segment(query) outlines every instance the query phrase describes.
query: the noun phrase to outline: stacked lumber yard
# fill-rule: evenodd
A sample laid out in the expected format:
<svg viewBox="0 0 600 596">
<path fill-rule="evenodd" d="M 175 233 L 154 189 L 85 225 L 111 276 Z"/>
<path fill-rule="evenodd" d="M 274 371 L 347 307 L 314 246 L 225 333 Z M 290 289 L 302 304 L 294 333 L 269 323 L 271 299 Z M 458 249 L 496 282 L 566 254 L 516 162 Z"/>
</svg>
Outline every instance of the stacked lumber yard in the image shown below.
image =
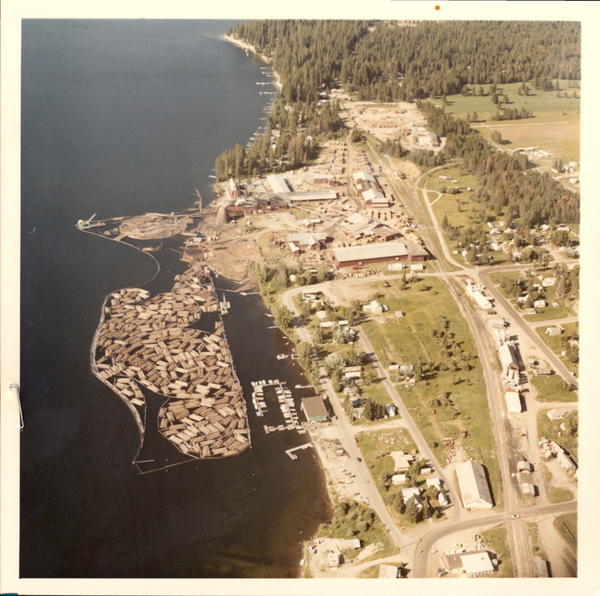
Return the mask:
<svg viewBox="0 0 600 596">
<path fill-rule="evenodd" d="M 219 305 L 209 272 L 195 262 L 184 274 L 176 276 L 172 291 L 150 298 L 147 291 L 136 288 L 126 288 L 109 295 L 104 304 L 103 318 L 92 347 L 92 369 L 97 376 L 114 389 L 135 413 L 143 440 L 144 426 L 134 405 L 143 407 L 144 397 L 138 384 L 166 397 L 166 402 L 159 411 L 158 422 L 160 433 L 182 452 L 196 459 L 236 456 L 250 446 L 250 434 L 246 406 L 239 381 L 235 372 L 219 309 Z M 190 328 L 203 313 L 214 313 L 211 331 Z"/>
</svg>

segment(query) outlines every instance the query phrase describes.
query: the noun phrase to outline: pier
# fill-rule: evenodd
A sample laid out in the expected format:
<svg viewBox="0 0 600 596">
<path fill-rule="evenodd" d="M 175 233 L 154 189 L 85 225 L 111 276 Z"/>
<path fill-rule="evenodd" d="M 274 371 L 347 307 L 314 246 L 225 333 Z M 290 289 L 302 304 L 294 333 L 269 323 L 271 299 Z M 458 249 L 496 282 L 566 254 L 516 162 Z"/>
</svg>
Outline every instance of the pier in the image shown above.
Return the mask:
<svg viewBox="0 0 600 596">
<path fill-rule="evenodd" d="M 287 450 L 286 449 L 286 454 L 293 460 L 297 460 L 297 455 L 293 452 L 300 450 L 304 450 L 310 447 L 314 447 L 312 443 L 307 443 L 300 446 Z"/>
</svg>

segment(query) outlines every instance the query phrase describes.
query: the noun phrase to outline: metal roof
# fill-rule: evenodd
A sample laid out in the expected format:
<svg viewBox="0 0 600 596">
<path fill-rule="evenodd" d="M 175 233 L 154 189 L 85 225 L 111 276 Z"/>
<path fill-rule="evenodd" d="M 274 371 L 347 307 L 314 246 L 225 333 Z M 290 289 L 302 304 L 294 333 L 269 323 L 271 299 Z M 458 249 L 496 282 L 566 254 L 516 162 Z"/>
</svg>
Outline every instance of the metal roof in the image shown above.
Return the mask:
<svg viewBox="0 0 600 596">
<path fill-rule="evenodd" d="M 276 175 L 267 175 L 267 180 L 273 190 L 276 194 L 285 193 L 290 194 L 290 189 L 287 183 L 283 177 Z"/>
<path fill-rule="evenodd" d="M 474 507 L 493 507 L 493 502 L 483 466 L 475 461 L 471 460 L 457 465 L 456 472 L 463 501 L 465 508 Z"/>
<path fill-rule="evenodd" d="M 423 248 L 415 244 L 404 241 L 402 242 L 393 242 L 360 246 L 340 248 L 333 249 L 334 254 L 338 262 L 347 261 L 356 261 L 378 259 L 385 259 L 402 258 L 409 255 L 418 256 L 423 256 L 429 254 Z"/>
</svg>

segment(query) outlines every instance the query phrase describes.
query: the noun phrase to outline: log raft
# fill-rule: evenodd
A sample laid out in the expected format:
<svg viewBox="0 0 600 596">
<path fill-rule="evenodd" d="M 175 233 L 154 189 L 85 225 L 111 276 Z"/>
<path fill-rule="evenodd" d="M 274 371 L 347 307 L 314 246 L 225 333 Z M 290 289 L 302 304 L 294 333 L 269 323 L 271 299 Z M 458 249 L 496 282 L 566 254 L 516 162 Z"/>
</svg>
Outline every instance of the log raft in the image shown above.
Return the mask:
<svg viewBox="0 0 600 596">
<path fill-rule="evenodd" d="M 233 364 L 221 317 L 215 322 L 212 332 L 190 328 L 206 312 L 219 313 L 220 309 L 214 286 L 205 269 L 194 263 L 185 273 L 177 276 L 171 291 L 150 298 L 147 291 L 136 288 L 126 288 L 108 296 L 104 305 L 103 319 L 93 345 L 94 361 L 92 367 L 97 375 L 131 405 L 144 405 L 144 399 L 139 384 L 164 396 L 168 399 L 157 415 L 160 433 L 182 452 L 197 459 L 237 456 L 251 445 L 246 405 Z"/>
</svg>

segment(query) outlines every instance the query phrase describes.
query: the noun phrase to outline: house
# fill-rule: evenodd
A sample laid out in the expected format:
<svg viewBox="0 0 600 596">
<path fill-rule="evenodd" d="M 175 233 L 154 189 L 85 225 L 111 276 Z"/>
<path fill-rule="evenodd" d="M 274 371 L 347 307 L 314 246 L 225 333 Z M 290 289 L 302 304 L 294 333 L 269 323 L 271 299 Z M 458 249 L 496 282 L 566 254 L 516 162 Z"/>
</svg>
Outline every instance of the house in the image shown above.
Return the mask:
<svg viewBox="0 0 600 596">
<path fill-rule="evenodd" d="M 533 302 L 533 307 L 537 309 L 539 308 L 543 308 L 546 306 L 546 302 L 543 300 L 536 300 L 534 301 Z"/>
<path fill-rule="evenodd" d="M 328 413 L 322 398 L 319 396 L 315 396 L 302 399 L 302 409 L 306 417 L 309 422 L 324 422 L 328 420 Z"/>
<path fill-rule="evenodd" d="M 436 477 L 425 480 L 427 481 L 426 482 L 426 486 L 434 486 L 440 490 L 441 490 L 442 486 L 442 480 Z"/>
<path fill-rule="evenodd" d="M 303 250 L 311 250 L 316 251 L 321 250 L 325 247 L 325 243 L 327 238 L 327 234 L 322 232 L 314 232 L 310 233 L 302 233 L 288 234 L 288 242 L 292 242 Z"/>
<path fill-rule="evenodd" d="M 361 366 L 354 366 L 350 367 L 343 367 L 342 372 L 345 378 L 361 378 Z"/>
<path fill-rule="evenodd" d="M 337 543 L 338 549 L 342 552 L 349 552 L 353 550 L 359 549 L 361 546 L 361 542 L 357 537 L 352 539 L 339 539 Z"/>
<path fill-rule="evenodd" d="M 543 287 L 547 287 L 555 285 L 556 281 L 556 278 L 554 277 L 549 277 L 542 280 L 542 285 Z"/>
<path fill-rule="evenodd" d="M 410 265 L 410 269 L 413 271 L 420 271 L 424 270 L 425 266 L 421 263 L 417 263 L 419 264 L 414 264 Z"/>
<path fill-rule="evenodd" d="M 395 565 L 381 563 L 380 566 L 378 578 L 383 579 L 396 579 L 401 577 L 401 573 L 400 568 Z"/>
<path fill-rule="evenodd" d="M 574 408 L 564 407 L 562 408 L 554 408 L 548 411 L 547 414 L 548 418 L 552 421 L 559 420 L 565 418 Z"/>
<path fill-rule="evenodd" d="M 390 453 L 394 461 L 394 471 L 401 471 L 408 470 L 414 459 L 413 455 L 407 454 L 400 450 Z"/>
<path fill-rule="evenodd" d="M 320 310 L 315 313 L 315 314 L 320 321 L 326 321 L 328 317 L 327 312 L 324 310 Z"/>
<path fill-rule="evenodd" d="M 387 416 L 391 417 L 396 415 L 397 411 L 396 412 L 396 407 L 392 404 L 387 404 L 386 407 L 386 412 Z"/>
<path fill-rule="evenodd" d="M 382 314 L 384 310 L 384 308 L 377 300 L 373 300 L 370 304 L 371 308 L 371 310 L 370 308 L 372 314 Z"/>
<path fill-rule="evenodd" d="M 441 506 L 445 506 L 449 504 L 449 502 L 444 492 L 439 492 L 437 496 L 438 501 L 440 505 Z"/>
<path fill-rule="evenodd" d="M 556 336 L 561 334 L 564 330 L 562 327 L 558 326 L 553 326 L 555 327 L 548 327 L 545 332 L 545 334 L 547 334 L 550 336 Z"/>
<path fill-rule="evenodd" d="M 467 508 L 491 508 L 494 506 L 486 476 L 484 466 L 472 460 L 457 465 L 456 472 L 464 507 Z"/>
<path fill-rule="evenodd" d="M 404 474 L 395 474 L 391 476 L 391 478 L 392 484 L 397 485 L 403 484 L 407 481 L 407 476 Z"/>
<path fill-rule="evenodd" d="M 418 508 L 420 509 L 422 506 L 421 489 L 417 487 L 410 487 L 406 488 L 402 488 L 400 491 L 406 505 L 414 498 Z"/>
</svg>

